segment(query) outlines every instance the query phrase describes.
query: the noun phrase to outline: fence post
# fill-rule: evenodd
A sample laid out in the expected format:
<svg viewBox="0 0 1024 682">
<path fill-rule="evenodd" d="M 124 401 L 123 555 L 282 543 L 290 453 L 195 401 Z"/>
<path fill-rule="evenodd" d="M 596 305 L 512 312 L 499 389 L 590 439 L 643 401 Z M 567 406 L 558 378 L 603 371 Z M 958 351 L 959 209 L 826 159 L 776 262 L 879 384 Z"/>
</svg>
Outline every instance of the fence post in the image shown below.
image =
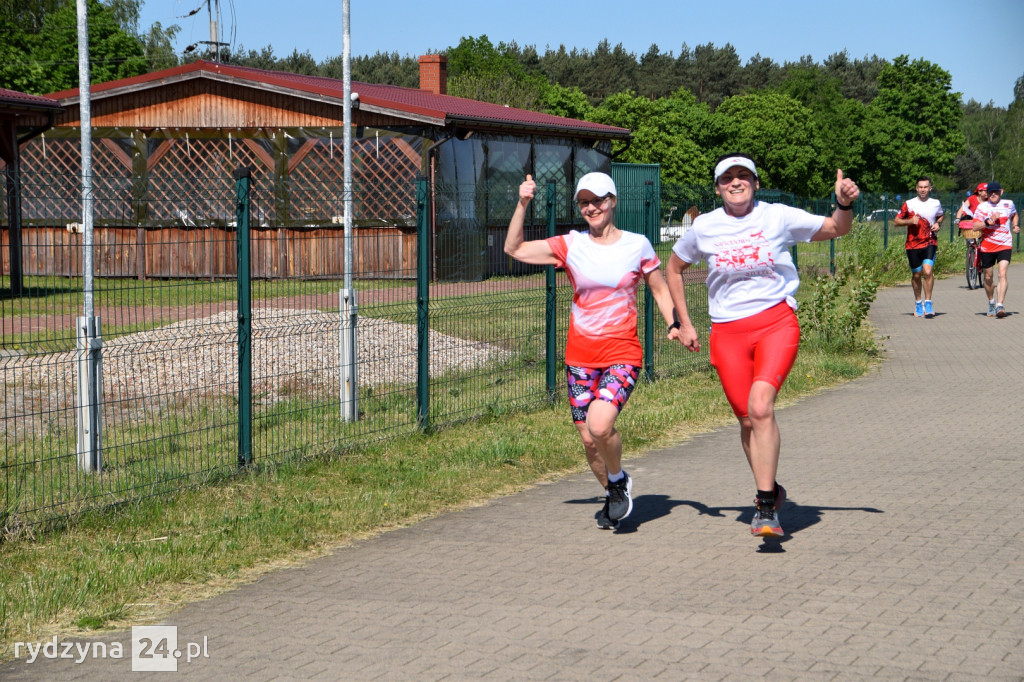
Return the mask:
<svg viewBox="0 0 1024 682">
<path fill-rule="evenodd" d="M 645 375 L 648 380 L 654 380 L 653 362 L 654 356 L 654 301 L 653 296 L 649 288 L 644 286 L 644 329 L 643 360 Z M 655 213 L 654 206 L 654 182 L 648 179 L 645 183 L 644 207 L 645 205 L 643 232 L 650 242 L 654 243 L 654 232 L 658 227 L 660 208 Z"/>
<path fill-rule="evenodd" d="M 955 193 L 951 193 L 950 198 L 950 209 L 947 215 L 949 219 L 949 242 L 952 243 L 954 242 L 955 219 L 956 211 L 955 203 L 957 198 Z"/>
<path fill-rule="evenodd" d="M 4 173 L 5 177 L 5 184 L 8 200 L 7 204 L 9 265 L 11 296 L 18 297 L 22 295 L 23 277 L 22 273 L 21 222 L 21 178 L 20 163 L 18 159 L 15 126 L 11 126 L 11 143 L 15 152 Z"/>
<path fill-rule="evenodd" d="M 417 335 L 418 347 L 417 370 L 417 422 L 420 429 L 429 430 L 429 400 L 430 396 L 429 375 L 430 366 L 429 347 L 429 272 L 430 258 L 429 201 L 429 186 L 427 180 L 421 177 L 417 182 L 417 272 L 416 276 L 417 298 Z"/>
<path fill-rule="evenodd" d="M 251 213 L 250 196 L 251 169 L 243 166 L 234 170 L 236 201 L 236 225 L 238 328 L 238 467 L 243 468 L 252 464 L 252 386 L 251 363 L 252 317 L 251 302 L 250 229 L 250 217 Z"/>
<path fill-rule="evenodd" d="M 829 241 L 829 271 L 831 276 L 835 276 L 835 240 L 834 238 Z M 827 214 L 832 206 L 838 205 L 838 199 L 833 189 L 830 196 L 831 202 L 829 206 L 826 206 L 826 212 Z M 857 202 L 851 202 L 851 204 L 855 204 Z"/>
<path fill-rule="evenodd" d="M 545 269 L 545 281 L 546 285 L 545 296 L 545 338 L 546 350 L 545 355 L 546 385 L 549 401 L 554 401 L 557 390 L 556 384 L 557 332 L 557 298 L 556 275 L 554 266 L 548 265 Z M 555 181 L 548 181 L 546 188 L 547 197 L 546 212 L 546 237 L 550 238 L 556 235 L 556 185 Z"/>
</svg>

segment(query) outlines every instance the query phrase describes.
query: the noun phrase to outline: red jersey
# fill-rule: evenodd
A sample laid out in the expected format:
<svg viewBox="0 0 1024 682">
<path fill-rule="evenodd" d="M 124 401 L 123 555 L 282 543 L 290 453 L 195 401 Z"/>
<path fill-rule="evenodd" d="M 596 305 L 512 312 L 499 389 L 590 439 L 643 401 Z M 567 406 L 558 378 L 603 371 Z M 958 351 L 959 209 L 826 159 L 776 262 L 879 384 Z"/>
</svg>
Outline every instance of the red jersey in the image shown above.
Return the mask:
<svg viewBox="0 0 1024 682">
<path fill-rule="evenodd" d="M 902 219 L 918 217 L 916 224 L 907 227 L 908 232 L 905 246 L 906 250 L 923 248 L 937 244 L 937 234 L 932 231 L 932 227 L 936 222 L 938 217 L 944 214 L 940 201 L 932 198 L 922 201 L 918 198 L 914 197 L 903 204 L 896 218 Z"/>
</svg>

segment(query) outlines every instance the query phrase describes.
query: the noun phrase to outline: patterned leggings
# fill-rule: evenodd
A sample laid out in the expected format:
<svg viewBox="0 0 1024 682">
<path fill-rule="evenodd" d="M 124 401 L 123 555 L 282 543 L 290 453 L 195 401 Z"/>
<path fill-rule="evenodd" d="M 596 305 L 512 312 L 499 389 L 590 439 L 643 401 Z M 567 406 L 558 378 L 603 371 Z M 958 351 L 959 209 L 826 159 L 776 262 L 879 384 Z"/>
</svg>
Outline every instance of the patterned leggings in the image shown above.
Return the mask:
<svg viewBox="0 0 1024 682">
<path fill-rule="evenodd" d="M 588 368 L 566 365 L 569 399 L 574 423 L 586 422 L 588 407 L 595 399 L 610 403 L 620 411 L 627 401 L 635 385 L 641 367 L 625 364 L 617 364 L 604 368 Z"/>
</svg>

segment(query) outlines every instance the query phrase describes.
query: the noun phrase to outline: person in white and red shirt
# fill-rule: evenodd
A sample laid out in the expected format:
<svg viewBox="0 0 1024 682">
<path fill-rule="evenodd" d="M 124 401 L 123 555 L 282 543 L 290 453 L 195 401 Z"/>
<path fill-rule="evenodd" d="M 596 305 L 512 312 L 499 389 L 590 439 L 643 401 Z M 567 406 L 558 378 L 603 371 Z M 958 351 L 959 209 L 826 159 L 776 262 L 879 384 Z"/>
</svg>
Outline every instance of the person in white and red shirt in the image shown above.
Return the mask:
<svg viewBox="0 0 1024 682">
<path fill-rule="evenodd" d="M 979 183 L 974 191 L 963 203 L 957 213 L 955 218 L 960 229 L 967 229 L 974 230 L 973 219 L 974 211 L 980 203 L 987 199 L 987 183 Z"/>
<path fill-rule="evenodd" d="M 860 196 L 856 183 L 838 170 L 834 187 L 836 208 L 830 217 L 818 216 L 790 206 L 756 201 L 759 184 L 755 162 L 746 154 L 731 154 L 719 159 L 712 174 L 715 193 L 722 198 L 723 206 L 694 220 L 690 229 L 676 242 L 665 273 L 680 325 L 670 332 L 670 338 L 677 338 L 692 351 L 699 350 L 696 331 L 688 315 L 682 272 L 702 259 L 708 263 L 707 283 L 711 322 L 710 359 L 740 425 L 741 444 L 756 483 L 755 513 L 750 527 L 754 536 L 783 536 L 778 513 L 785 499 L 785 489 L 776 482 L 781 440 L 774 409 L 776 396 L 796 360 L 800 337 L 794 297 L 800 282 L 789 248 L 799 242 L 824 241 L 849 233 L 852 223 L 852 203 Z"/>
<path fill-rule="evenodd" d="M 588 229 L 541 240 L 524 241 L 525 212 L 536 191 L 536 183 L 529 174 L 519 188 L 519 199 L 509 225 L 504 252 L 523 263 L 564 267 L 574 290 L 565 356 L 566 372 L 572 418 L 581 436 L 591 470 L 607 492 L 603 507 L 596 517 L 599 528 L 614 529 L 632 510 L 632 478 L 621 467 L 622 441 L 614 423 L 633 390 L 642 365 L 642 352 L 637 333 L 637 290 L 642 279 L 647 285 L 670 331 L 673 324 L 673 305 L 655 251 L 645 236 L 620 230 L 614 225 L 617 191 L 611 176 L 598 172 L 585 174 L 578 182 L 574 198 Z"/>
<path fill-rule="evenodd" d="M 979 248 L 980 254 L 980 264 L 984 272 L 984 286 L 989 300 L 987 316 L 1001 318 L 1006 316 L 1004 302 L 1008 287 L 1007 273 L 1011 258 L 1013 243 L 1012 233 L 1020 233 L 1019 216 L 1013 202 L 1007 199 L 1002 199 L 1002 188 L 998 182 L 990 182 L 987 186 L 987 200 L 978 204 L 974 212 L 974 220 L 975 228 L 984 230 Z M 999 281 L 997 287 L 993 281 L 993 269 L 998 263 Z"/>
<path fill-rule="evenodd" d="M 934 314 L 932 295 L 934 282 L 933 269 L 937 252 L 937 235 L 943 219 L 943 209 L 939 201 L 929 196 L 932 190 L 932 183 L 928 177 L 917 178 L 915 189 L 917 196 L 905 202 L 894 220 L 894 225 L 906 227 L 908 232 L 905 248 L 912 275 L 911 283 L 915 297 L 915 317 L 933 318 Z"/>
</svg>

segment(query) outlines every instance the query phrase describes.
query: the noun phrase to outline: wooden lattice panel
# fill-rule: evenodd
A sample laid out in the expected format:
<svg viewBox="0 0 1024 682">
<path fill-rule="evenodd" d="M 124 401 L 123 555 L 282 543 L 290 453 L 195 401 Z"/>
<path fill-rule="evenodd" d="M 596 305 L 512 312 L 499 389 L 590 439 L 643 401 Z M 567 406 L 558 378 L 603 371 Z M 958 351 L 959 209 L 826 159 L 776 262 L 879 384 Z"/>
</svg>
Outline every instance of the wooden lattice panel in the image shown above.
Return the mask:
<svg viewBox="0 0 1024 682">
<path fill-rule="evenodd" d="M 353 219 L 361 221 L 406 222 L 415 215 L 415 182 L 420 166 L 419 154 L 403 139 L 395 137 L 353 140 Z M 337 142 L 321 138 L 308 148 L 291 170 L 289 177 L 292 190 L 292 209 L 296 216 L 315 216 L 320 220 L 343 215 L 343 171 L 342 148 Z"/>
<path fill-rule="evenodd" d="M 40 220 L 52 220 L 61 225 L 81 219 L 81 146 L 79 140 L 67 138 L 48 139 L 45 134 L 22 145 L 20 152 L 22 175 L 22 218 L 27 221 Z"/>
<path fill-rule="evenodd" d="M 243 165 L 253 169 L 253 220 L 255 225 L 325 225 L 343 216 L 343 150 L 341 140 L 328 137 L 297 138 L 287 134 L 289 154 L 286 162 L 275 157 L 277 145 L 273 137 L 231 136 L 219 137 L 191 136 L 181 130 L 174 138 L 151 138 L 146 164 L 146 177 L 134 177 L 138 169 L 130 136 L 94 137 L 93 151 L 94 219 L 109 224 L 174 224 L 188 228 L 210 222 L 225 224 L 234 220 L 233 170 Z M 422 167 L 419 137 L 376 133 L 373 137 L 353 140 L 353 219 L 363 222 L 410 225 L 415 216 L 415 181 Z M 40 220 L 62 225 L 80 220 L 80 142 L 76 137 L 40 136 L 22 146 L 22 168 L 26 186 L 23 215 L 26 220 Z M 275 178 L 275 169 L 287 167 L 287 179 Z"/>
<path fill-rule="evenodd" d="M 189 227 L 213 221 L 229 222 L 235 219 L 234 196 L 230 178 L 232 170 L 243 163 L 234 159 L 240 145 L 230 144 L 228 139 L 192 139 L 187 137 L 164 141 L 153 155 L 157 159 L 150 165 L 147 186 L 149 219 L 162 222 L 168 221 Z"/>
</svg>

